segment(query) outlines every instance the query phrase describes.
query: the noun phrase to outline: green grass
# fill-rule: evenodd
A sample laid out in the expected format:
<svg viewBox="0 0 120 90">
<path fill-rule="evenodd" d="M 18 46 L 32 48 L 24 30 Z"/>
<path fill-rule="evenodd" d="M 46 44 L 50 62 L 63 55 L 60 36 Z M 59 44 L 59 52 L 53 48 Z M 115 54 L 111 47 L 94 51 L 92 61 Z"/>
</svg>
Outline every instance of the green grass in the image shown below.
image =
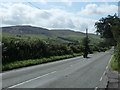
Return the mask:
<svg viewBox="0 0 120 90">
<path fill-rule="evenodd" d="M 85 36 L 85 35 L 81 33 L 77 33 L 69 31 L 52 31 L 55 33 L 52 33 L 52 35 L 47 36 L 49 35 L 39 34 L 23 34 L 22 35 L 20 34 L 21 35 L 17 34 L 12 33 L 14 34 L 4 32 L 2 33 L 2 37 L 7 38 L 14 38 L 19 39 L 32 40 L 39 39 L 40 40 L 44 40 L 48 42 L 56 43 L 60 44 L 67 43 L 74 43 L 76 41 L 81 42 L 82 40 Z M 89 35 L 91 42 L 92 43 L 96 43 L 96 41 L 99 42 L 102 40 L 99 36 L 91 34 L 89 34 Z M 57 37 L 61 37 L 62 35 L 62 38 L 66 38 L 65 39 L 61 39 Z M 62 34 L 59 32 L 64 32 Z"/>
<path fill-rule="evenodd" d="M 64 60 L 65 59 L 74 57 L 82 55 L 83 54 L 78 53 L 80 54 L 67 55 L 59 56 L 52 56 L 48 58 L 34 59 L 25 60 L 12 62 L 13 63 L 9 63 L 2 65 L 2 71 L 5 71 L 19 68 L 24 67 L 35 65 L 41 64 L 44 63 L 56 61 L 60 60 Z"/>
<path fill-rule="evenodd" d="M 120 65 L 119 67 L 118 62 L 119 61 L 115 60 L 115 58 L 113 54 L 112 59 L 110 63 L 112 69 L 119 72 L 120 74 Z"/>
<path fill-rule="evenodd" d="M 40 35 L 31 34 L 27 34 L 23 35 L 25 34 L 21 35 L 22 34 L 18 35 L 20 34 L 15 34 L 7 33 L 3 32 L 2 35 L 2 37 L 8 38 L 12 38 L 23 39 L 32 39 L 30 40 L 34 39 L 33 40 L 35 39 L 44 40 L 48 39 L 48 37 L 44 35 L 40 34 Z"/>
</svg>

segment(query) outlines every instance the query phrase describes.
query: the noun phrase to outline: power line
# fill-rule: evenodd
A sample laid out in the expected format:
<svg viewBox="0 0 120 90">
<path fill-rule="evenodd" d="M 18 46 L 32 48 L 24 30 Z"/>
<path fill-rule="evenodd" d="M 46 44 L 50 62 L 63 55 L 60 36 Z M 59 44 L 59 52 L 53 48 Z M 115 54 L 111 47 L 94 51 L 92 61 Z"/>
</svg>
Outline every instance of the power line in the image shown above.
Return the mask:
<svg viewBox="0 0 120 90">
<path fill-rule="evenodd" d="M 30 2 L 26 2 L 33 7 L 36 7 L 34 8 L 41 9 Z"/>
</svg>

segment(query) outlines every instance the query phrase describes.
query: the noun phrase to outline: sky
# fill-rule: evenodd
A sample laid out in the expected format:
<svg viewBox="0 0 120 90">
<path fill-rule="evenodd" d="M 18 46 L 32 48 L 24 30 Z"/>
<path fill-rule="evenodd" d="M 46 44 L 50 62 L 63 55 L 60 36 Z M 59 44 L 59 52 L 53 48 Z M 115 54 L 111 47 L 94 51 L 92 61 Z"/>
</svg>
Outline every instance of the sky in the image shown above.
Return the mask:
<svg viewBox="0 0 120 90">
<path fill-rule="evenodd" d="M 29 2 L 4 2 L 0 3 L 0 20 L 2 20 L 2 22 L 0 26 L 4 26 L 23 25 L 30 25 L 34 26 L 47 28 L 50 29 L 54 29 L 58 28 L 63 29 L 70 29 L 76 31 L 85 32 L 85 29 L 88 28 L 89 33 L 95 33 L 95 29 L 96 30 L 94 26 L 95 22 L 96 22 L 103 17 L 105 17 L 108 15 L 113 15 L 116 13 L 118 13 L 118 2 L 82 2 L 66 0 L 50 2 L 46 0 L 42 0 L 38 2 L 27 1 Z"/>
</svg>

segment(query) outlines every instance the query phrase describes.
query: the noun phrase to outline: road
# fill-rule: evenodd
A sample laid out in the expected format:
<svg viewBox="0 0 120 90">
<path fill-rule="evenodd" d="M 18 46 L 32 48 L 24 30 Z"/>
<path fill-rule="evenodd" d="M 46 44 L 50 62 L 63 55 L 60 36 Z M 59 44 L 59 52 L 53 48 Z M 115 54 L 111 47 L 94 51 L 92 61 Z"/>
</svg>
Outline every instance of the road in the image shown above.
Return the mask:
<svg viewBox="0 0 120 90">
<path fill-rule="evenodd" d="M 83 56 L 67 59 L 65 60 L 48 63 L 34 66 L 23 68 L 10 71 L 9 71 L 2 73 L 2 87 L 3 89 L 14 88 L 103 88 L 105 87 L 105 83 L 107 83 L 107 81 L 104 76 L 107 68 L 108 63 L 111 57 L 111 49 L 110 51 L 97 53 L 88 55 L 90 57 L 86 59 L 82 57 Z"/>
</svg>

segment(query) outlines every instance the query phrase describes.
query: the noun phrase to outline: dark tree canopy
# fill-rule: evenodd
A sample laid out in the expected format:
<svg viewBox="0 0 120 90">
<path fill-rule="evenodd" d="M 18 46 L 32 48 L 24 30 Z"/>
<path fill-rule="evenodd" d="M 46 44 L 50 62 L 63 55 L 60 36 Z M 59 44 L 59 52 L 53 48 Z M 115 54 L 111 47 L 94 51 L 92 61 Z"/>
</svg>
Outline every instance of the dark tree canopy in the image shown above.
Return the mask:
<svg viewBox="0 0 120 90">
<path fill-rule="evenodd" d="M 112 16 L 110 15 L 106 16 L 108 17 L 102 18 L 97 22 L 95 24 L 96 30 L 97 28 L 96 32 L 100 34 L 102 38 L 105 38 L 107 42 L 108 40 L 109 42 L 108 43 L 111 45 L 116 45 L 116 44 L 118 41 L 120 34 L 120 27 L 119 29 L 120 25 L 120 18 L 118 18 L 118 16 L 116 14 Z"/>
<path fill-rule="evenodd" d="M 116 14 L 112 16 L 110 15 L 106 16 L 108 17 L 102 18 L 97 22 L 96 21 L 95 26 L 97 30 L 97 31 L 95 32 L 100 33 L 101 37 L 106 38 L 112 38 L 113 39 L 114 38 L 113 34 L 112 29 L 114 26 L 118 25 L 119 22 L 120 24 L 120 19 L 118 18 Z"/>
</svg>

